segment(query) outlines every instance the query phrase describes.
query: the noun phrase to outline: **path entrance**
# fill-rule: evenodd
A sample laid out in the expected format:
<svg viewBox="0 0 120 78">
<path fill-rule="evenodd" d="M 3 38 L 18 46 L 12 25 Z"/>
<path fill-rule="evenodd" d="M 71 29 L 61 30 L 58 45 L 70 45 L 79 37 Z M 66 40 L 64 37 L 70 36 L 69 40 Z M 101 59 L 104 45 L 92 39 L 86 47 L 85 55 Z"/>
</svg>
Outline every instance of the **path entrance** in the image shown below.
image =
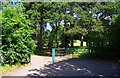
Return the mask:
<svg viewBox="0 0 120 78">
<path fill-rule="evenodd" d="M 97 60 L 84 59 L 70 58 L 63 61 L 62 60 L 57 62 L 53 64 L 52 61 L 51 57 L 43 56 L 32 56 L 31 61 L 31 65 L 28 66 L 21 69 L 19 69 L 7 75 L 10 76 L 118 76 L 120 72 L 120 63 L 112 62 L 113 61 Z"/>
</svg>

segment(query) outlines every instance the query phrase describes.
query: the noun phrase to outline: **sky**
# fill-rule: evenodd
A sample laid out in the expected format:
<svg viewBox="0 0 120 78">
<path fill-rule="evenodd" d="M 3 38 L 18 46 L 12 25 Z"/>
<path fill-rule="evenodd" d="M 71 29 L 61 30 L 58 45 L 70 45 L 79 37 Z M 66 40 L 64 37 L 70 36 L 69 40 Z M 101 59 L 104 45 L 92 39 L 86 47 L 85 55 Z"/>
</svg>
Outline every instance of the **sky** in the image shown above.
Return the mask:
<svg viewBox="0 0 120 78">
<path fill-rule="evenodd" d="M 47 23 L 46 29 L 44 30 L 48 30 L 52 31 L 52 28 L 50 24 L 51 23 Z"/>
</svg>

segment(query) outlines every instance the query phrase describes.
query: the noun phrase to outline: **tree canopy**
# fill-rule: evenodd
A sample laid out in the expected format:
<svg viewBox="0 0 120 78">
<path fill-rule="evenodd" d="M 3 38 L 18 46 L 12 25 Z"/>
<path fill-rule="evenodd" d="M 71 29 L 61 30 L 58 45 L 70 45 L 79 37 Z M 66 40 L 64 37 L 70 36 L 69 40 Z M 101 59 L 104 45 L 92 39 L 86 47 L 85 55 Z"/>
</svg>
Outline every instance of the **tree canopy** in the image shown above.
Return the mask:
<svg viewBox="0 0 120 78">
<path fill-rule="evenodd" d="M 28 62 L 29 60 L 28 55 L 29 57 L 30 52 L 35 52 L 40 53 L 45 49 L 50 49 L 54 47 L 63 47 L 68 48 L 73 47 L 74 40 L 80 40 L 81 42 L 80 46 L 83 46 L 83 41 L 86 41 L 87 45 L 86 47 L 89 49 L 89 53 L 95 54 L 96 55 L 103 54 L 102 58 L 108 56 L 113 57 L 119 57 L 120 46 L 119 37 L 119 32 L 120 26 L 119 22 L 120 18 L 120 3 L 118 2 L 56 2 L 22 2 L 24 3 L 20 3 L 16 6 L 14 6 L 9 3 L 6 3 L 10 5 L 3 4 L 4 8 L 3 7 L 3 12 L 1 12 L 2 18 L 0 18 L 2 26 L 2 58 L 2 62 L 6 64 L 7 63 L 14 64 L 12 63 L 21 62 Z M 49 23 L 49 27 L 51 27 L 51 31 L 47 29 Z"/>
</svg>

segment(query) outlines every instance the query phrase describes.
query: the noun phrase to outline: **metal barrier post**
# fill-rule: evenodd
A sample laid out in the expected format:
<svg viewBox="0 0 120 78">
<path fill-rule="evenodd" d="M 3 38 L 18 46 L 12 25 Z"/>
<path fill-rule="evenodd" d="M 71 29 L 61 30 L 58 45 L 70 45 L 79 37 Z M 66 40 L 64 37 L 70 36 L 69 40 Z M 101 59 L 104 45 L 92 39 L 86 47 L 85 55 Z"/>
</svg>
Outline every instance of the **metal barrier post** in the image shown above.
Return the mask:
<svg viewBox="0 0 120 78">
<path fill-rule="evenodd" d="M 52 61 L 54 64 L 55 58 L 55 48 L 52 48 Z"/>
</svg>

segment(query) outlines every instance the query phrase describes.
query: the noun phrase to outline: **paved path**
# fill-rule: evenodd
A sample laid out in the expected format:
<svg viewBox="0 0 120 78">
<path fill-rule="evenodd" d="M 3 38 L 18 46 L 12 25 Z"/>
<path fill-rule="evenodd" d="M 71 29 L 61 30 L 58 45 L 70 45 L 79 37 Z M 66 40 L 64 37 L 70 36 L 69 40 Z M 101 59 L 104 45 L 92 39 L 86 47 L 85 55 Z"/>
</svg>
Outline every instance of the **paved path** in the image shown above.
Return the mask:
<svg viewBox="0 0 120 78">
<path fill-rule="evenodd" d="M 32 56 L 31 59 L 31 64 L 25 67 L 17 69 L 17 70 L 8 74 L 7 76 L 26 76 L 27 74 L 34 73 L 29 71 L 29 70 L 41 67 L 45 66 L 44 65 L 52 63 L 51 61 L 51 57 L 41 56 Z"/>
<path fill-rule="evenodd" d="M 31 61 L 32 64 L 28 66 L 21 69 L 19 69 L 14 72 L 8 75 L 11 76 L 29 76 L 27 77 L 36 76 L 116 76 L 120 75 L 120 63 L 117 63 L 109 61 L 98 60 L 82 59 L 76 59 L 70 58 L 66 60 L 62 61 L 60 61 L 56 63 L 53 64 L 51 61 L 51 57 L 41 56 L 32 56 Z"/>
</svg>

